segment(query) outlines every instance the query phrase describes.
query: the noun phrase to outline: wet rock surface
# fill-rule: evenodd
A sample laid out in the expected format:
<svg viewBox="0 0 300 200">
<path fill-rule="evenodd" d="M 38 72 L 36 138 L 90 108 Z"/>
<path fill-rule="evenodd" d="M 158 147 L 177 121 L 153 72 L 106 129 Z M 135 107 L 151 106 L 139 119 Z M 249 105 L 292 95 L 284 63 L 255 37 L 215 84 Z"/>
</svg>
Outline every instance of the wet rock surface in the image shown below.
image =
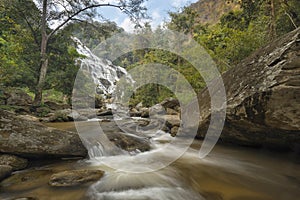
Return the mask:
<svg viewBox="0 0 300 200">
<path fill-rule="evenodd" d="M 0 155 L 0 165 L 6 165 L 11 166 L 13 171 L 24 169 L 26 168 L 28 164 L 28 160 L 23 158 L 18 157 L 13 155 Z"/>
<path fill-rule="evenodd" d="M 75 186 L 83 184 L 90 182 L 94 182 L 99 180 L 100 179 L 101 179 L 104 174 L 104 172 L 100 170 L 69 170 L 71 171 L 66 171 L 54 174 L 50 177 L 49 184 L 50 185 L 56 187 L 64 187 Z"/>
<path fill-rule="evenodd" d="M 300 56 L 300 30 L 299 28 L 294 31 L 273 42 L 255 53 L 243 61 L 237 66 L 226 73 L 222 76 L 226 91 L 227 99 L 226 122 L 221 137 L 221 141 L 237 144 L 251 146 L 264 146 L 280 150 L 296 150 L 300 140 Z M 198 96 L 201 115 L 201 120 L 198 131 L 198 138 L 204 138 L 210 121 L 210 97 L 207 87 Z M 219 91 L 212 83 L 212 95 Z"/>
</svg>

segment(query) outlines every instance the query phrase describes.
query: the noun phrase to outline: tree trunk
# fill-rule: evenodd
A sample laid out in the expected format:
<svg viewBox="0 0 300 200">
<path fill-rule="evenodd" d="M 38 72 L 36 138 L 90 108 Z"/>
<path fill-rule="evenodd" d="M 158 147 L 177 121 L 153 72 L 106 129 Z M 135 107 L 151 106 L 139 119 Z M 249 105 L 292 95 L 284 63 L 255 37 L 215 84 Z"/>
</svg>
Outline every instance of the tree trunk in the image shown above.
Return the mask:
<svg viewBox="0 0 300 200">
<path fill-rule="evenodd" d="M 42 93 L 45 81 L 46 73 L 47 73 L 48 63 L 48 57 L 46 51 L 47 47 L 47 38 L 45 39 L 43 39 L 41 47 L 41 64 L 38 84 L 36 88 L 34 103 L 35 106 L 40 106 L 42 102 Z"/>
<path fill-rule="evenodd" d="M 37 87 L 36 88 L 34 101 L 33 105 L 36 106 L 40 106 L 42 102 L 42 94 L 45 81 L 46 73 L 47 73 L 48 63 L 47 49 L 48 37 L 46 31 L 47 26 L 46 22 L 47 14 L 47 0 L 44 0 L 43 3 L 42 23 L 41 28 L 42 35 L 41 48 L 41 52 L 40 71 L 39 78 Z"/>
<path fill-rule="evenodd" d="M 271 14 L 270 30 L 269 32 L 270 36 L 270 40 L 274 40 L 277 36 L 276 25 L 276 17 L 275 4 L 275 0 L 270 0 Z"/>
</svg>

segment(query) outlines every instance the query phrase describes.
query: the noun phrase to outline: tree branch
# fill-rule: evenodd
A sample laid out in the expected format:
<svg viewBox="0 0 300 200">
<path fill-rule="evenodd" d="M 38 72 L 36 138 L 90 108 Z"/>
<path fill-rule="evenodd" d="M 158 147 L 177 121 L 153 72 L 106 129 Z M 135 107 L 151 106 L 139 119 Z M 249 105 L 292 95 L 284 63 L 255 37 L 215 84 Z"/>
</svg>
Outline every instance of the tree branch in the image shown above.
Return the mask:
<svg viewBox="0 0 300 200">
<path fill-rule="evenodd" d="M 293 19 L 290 14 L 286 11 L 285 12 L 285 13 L 288 17 L 295 28 L 296 30 L 298 27 L 295 23 Z"/>
<path fill-rule="evenodd" d="M 22 13 L 20 14 L 23 15 L 24 20 L 25 18 L 26 23 L 29 28 L 31 32 L 35 42 L 37 46 L 41 46 L 40 45 L 38 41 L 37 35 L 34 29 L 28 20 L 26 16 Z"/>
<path fill-rule="evenodd" d="M 100 7 L 112 7 L 117 8 L 124 12 L 124 11 L 128 14 L 130 14 L 130 11 L 126 9 L 122 6 L 121 5 L 117 5 L 106 3 L 108 4 L 97 4 L 89 6 L 86 7 L 79 10 L 70 16 L 62 23 L 51 32 L 50 33 L 48 36 L 49 39 L 55 32 L 56 32 L 60 29 L 70 21 L 74 19 L 76 16 L 85 11 L 89 9 Z M 131 17 L 133 17 L 132 15 Z"/>
</svg>

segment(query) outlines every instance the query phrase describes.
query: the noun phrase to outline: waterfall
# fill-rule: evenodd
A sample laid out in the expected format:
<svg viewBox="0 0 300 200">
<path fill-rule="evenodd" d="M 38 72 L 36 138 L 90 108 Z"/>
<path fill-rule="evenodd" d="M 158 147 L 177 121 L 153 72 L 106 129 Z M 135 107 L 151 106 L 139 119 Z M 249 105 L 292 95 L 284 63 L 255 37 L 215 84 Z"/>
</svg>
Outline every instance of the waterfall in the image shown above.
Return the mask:
<svg viewBox="0 0 300 200">
<path fill-rule="evenodd" d="M 105 99 L 113 93 L 116 88 L 116 84 L 124 74 L 127 79 L 127 71 L 122 67 L 113 65 L 111 61 L 98 57 L 77 38 L 72 37 L 76 44 L 78 53 L 85 57 L 78 59 L 78 64 L 80 64 L 80 72 L 83 72 L 84 76 L 77 75 L 78 82 L 75 81 L 72 100 L 73 110 L 80 114 L 82 108 L 83 109 L 93 107 L 95 100 L 93 97 L 95 93 L 102 96 Z M 111 142 L 103 132 L 98 122 L 89 122 L 89 127 L 87 128 L 81 123 L 76 123 L 76 128 L 84 145 L 87 148 L 90 158 L 123 154 L 124 152 L 122 151 Z M 95 114 L 95 110 L 91 109 L 91 114 Z M 106 105 L 107 109 L 113 105 Z"/>
<path fill-rule="evenodd" d="M 95 55 L 89 48 L 82 44 L 82 42 L 78 39 L 74 37 L 73 36 L 73 40 L 76 42 L 77 46 L 77 52 L 86 57 L 84 58 L 79 59 L 81 66 L 81 70 L 83 70 L 89 72 L 91 77 L 93 78 L 93 80 L 97 87 L 97 93 L 104 94 L 104 96 L 108 95 L 113 93 L 116 87 L 116 84 L 120 79 L 123 75 L 127 75 L 127 73 L 126 69 L 122 68 L 123 67 L 113 65 L 112 62 L 106 59 L 100 58 Z"/>
</svg>

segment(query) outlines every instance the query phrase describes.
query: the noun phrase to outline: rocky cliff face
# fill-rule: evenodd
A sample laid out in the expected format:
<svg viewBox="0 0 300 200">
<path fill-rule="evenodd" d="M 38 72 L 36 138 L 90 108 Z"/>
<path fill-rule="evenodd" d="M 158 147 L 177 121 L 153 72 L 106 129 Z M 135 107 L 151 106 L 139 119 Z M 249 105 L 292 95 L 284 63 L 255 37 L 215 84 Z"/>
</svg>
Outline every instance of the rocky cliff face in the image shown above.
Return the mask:
<svg viewBox="0 0 300 200">
<path fill-rule="evenodd" d="M 237 3 L 229 1 L 221 0 L 199 0 L 198 2 L 194 3 L 189 6 L 190 7 L 195 10 L 199 13 L 199 16 L 198 21 L 202 24 L 213 24 L 217 23 L 220 19 L 222 15 L 234 10 L 240 9 L 239 5 Z"/>
<path fill-rule="evenodd" d="M 257 146 L 265 146 L 278 149 L 290 149 L 299 151 L 300 137 L 300 29 L 297 29 L 259 50 L 234 68 L 230 70 L 222 76 L 227 94 L 227 114 L 224 128 L 221 137 L 222 141 L 244 145 Z M 208 90 L 206 89 L 199 94 L 200 106 L 202 120 L 199 126 L 198 137 L 204 137 L 209 123 L 210 115 L 210 100 Z"/>
</svg>

